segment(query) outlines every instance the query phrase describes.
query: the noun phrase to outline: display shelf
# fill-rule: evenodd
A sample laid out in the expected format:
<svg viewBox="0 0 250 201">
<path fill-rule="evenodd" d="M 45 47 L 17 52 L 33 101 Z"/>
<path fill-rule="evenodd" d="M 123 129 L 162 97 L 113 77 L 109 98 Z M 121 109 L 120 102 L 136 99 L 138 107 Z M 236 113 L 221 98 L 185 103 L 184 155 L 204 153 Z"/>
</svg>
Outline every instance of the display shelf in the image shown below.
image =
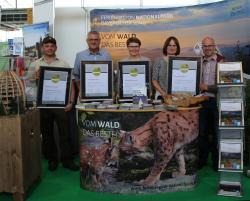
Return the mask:
<svg viewBox="0 0 250 201">
<path fill-rule="evenodd" d="M 242 84 L 237 85 L 233 84 L 235 85 L 227 84 L 229 85 L 218 85 L 218 92 L 219 98 L 217 99 L 222 100 L 240 100 L 244 99 L 245 94 L 244 93 L 244 87 L 243 89 L 244 85 Z"/>
<path fill-rule="evenodd" d="M 219 139 L 222 140 L 226 140 L 231 139 L 235 140 L 239 139 L 237 140 L 243 140 L 244 142 L 244 128 L 242 127 L 243 128 L 238 129 L 240 128 L 220 128 L 219 131 Z"/>
<path fill-rule="evenodd" d="M 241 66 L 241 62 L 229 62 L 222 64 L 218 64 L 218 77 L 217 81 L 218 91 L 218 100 L 219 122 L 218 121 L 219 135 L 218 137 L 219 141 L 219 154 L 218 171 L 220 172 L 220 176 L 218 184 L 218 195 L 231 196 L 242 197 L 242 183 L 241 179 L 243 171 L 243 161 L 244 139 L 245 139 L 244 132 L 244 115 L 245 113 L 244 108 L 245 104 L 244 102 L 245 98 L 242 69 Z M 229 81 L 223 81 L 225 77 L 233 78 Z M 239 79 L 235 81 L 234 80 L 235 75 Z"/>
<path fill-rule="evenodd" d="M 222 127 L 243 127 L 244 125 L 244 110 L 243 101 L 241 100 L 219 100 L 219 126 Z"/>
<path fill-rule="evenodd" d="M 218 167 L 219 171 L 226 171 L 239 172 L 243 172 L 243 141 L 240 139 L 234 140 L 236 139 L 228 139 L 226 140 L 220 140 L 219 149 L 219 165 Z"/>
<path fill-rule="evenodd" d="M 239 173 L 231 172 L 220 172 L 220 175 L 218 187 L 218 195 L 227 196 L 231 196 L 242 197 L 242 173 L 238 172 Z"/>
</svg>

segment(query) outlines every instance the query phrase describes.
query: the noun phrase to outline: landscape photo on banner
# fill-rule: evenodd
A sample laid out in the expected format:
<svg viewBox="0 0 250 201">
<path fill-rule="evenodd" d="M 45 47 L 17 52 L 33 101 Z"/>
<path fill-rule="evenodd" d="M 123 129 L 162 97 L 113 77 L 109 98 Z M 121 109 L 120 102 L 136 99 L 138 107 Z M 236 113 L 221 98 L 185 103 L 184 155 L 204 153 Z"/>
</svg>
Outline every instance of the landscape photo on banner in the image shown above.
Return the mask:
<svg viewBox="0 0 250 201">
<path fill-rule="evenodd" d="M 173 8 L 130 9 L 95 9 L 90 12 L 91 24 L 91 30 L 99 31 L 101 34 L 101 46 L 108 49 L 112 55 L 114 61 L 114 65 L 117 66 L 117 61 L 127 56 L 128 52 L 126 45 L 126 41 L 129 37 L 136 36 L 142 41 L 141 51 L 141 55 L 149 57 L 152 61 L 156 58 L 162 56 L 162 48 L 165 41 L 169 36 L 174 36 L 178 38 L 181 46 L 181 55 L 199 55 L 199 51 L 195 53 L 194 47 L 201 43 L 202 39 L 207 36 L 213 37 L 217 45 L 218 51 L 225 56 L 227 61 L 243 61 L 243 67 L 250 63 L 250 0 L 227 0 L 220 2 L 193 6 Z"/>
<path fill-rule="evenodd" d="M 23 29 L 24 45 L 24 55 L 29 57 L 36 58 L 40 58 L 41 56 L 41 47 L 42 39 L 48 35 L 49 35 L 49 22 L 44 22 L 35 24 L 29 25 L 27 25 L 23 26 L 22 31 Z"/>
</svg>

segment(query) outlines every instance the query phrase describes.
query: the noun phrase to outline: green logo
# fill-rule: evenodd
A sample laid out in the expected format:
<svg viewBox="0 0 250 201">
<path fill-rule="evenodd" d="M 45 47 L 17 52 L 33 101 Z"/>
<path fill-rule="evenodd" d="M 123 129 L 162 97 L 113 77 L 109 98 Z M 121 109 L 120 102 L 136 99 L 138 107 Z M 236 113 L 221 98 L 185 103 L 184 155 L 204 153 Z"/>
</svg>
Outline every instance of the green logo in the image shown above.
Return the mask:
<svg viewBox="0 0 250 201">
<path fill-rule="evenodd" d="M 52 76 L 51 81 L 54 83 L 58 83 L 60 80 L 60 75 L 56 74 Z"/>
<path fill-rule="evenodd" d="M 100 67 L 95 67 L 92 72 L 94 74 L 92 75 L 99 76 L 101 74 L 101 70 Z"/>
<path fill-rule="evenodd" d="M 132 68 L 130 71 L 130 76 L 135 77 L 138 75 L 138 71 L 137 68 Z"/>
<path fill-rule="evenodd" d="M 183 73 L 187 73 L 189 71 L 189 67 L 188 64 L 182 64 L 180 67 L 180 71 Z"/>
</svg>

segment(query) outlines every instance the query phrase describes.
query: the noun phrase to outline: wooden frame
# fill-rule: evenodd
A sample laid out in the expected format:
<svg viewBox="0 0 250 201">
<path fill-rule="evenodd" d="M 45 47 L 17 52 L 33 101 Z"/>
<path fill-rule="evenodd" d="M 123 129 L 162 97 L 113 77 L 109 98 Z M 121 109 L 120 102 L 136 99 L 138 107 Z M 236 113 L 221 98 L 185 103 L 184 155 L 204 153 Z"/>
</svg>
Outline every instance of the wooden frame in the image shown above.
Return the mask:
<svg viewBox="0 0 250 201">
<path fill-rule="evenodd" d="M 112 61 L 82 61 L 81 63 L 80 76 L 80 98 L 81 102 L 88 101 L 108 100 L 112 100 L 113 98 L 113 72 Z"/>
<path fill-rule="evenodd" d="M 128 91 L 124 87 L 125 76 L 128 75 L 132 76 L 133 78 L 137 77 L 138 74 L 144 74 L 144 75 L 133 81 L 139 81 L 139 79 L 144 79 L 146 90 L 146 95 L 149 100 L 150 96 L 150 78 L 149 61 L 120 61 L 119 63 L 118 61 L 119 67 L 119 79 L 118 84 L 119 96 L 119 100 L 123 100 L 125 101 L 127 100 L 132 101 L 133 97 L 133 94 L 125 94 L 125 91 Z M 132 83 L 130 84 L 137 87 L 138 85 Z M 143 73 L 139 73 L 139 71 L 141 72 Z M 138 90 L 140 90 L 139 88 L 138 86 Z M 138 82 L 133 82 L 136 83 Z"/>
<path fill-rule="evenodd" d="M 58 67 L 45 66 L 41 66 L 40 69 L 40 76 L 37 95 L 37 107 L 40 108 L 64 108 L 68 103 L 69 96 L 71 83 L 71 73 L 72 69 L 70 68 Z"/>
<path fill-rule="evenodd" d="M 191 93 L 189 94 L 195 95 L 199 94 L 199 89 L 201 70 L 201 57 L 187 57 L 171 56 L 170 55 L 168 65 L 169 63 L 168 76 L 168 93 L 172 94 L 177 93 Z M 192 82 L 194 77 L 195 79 L 196 77 L 195 83 Z M 192 71 L 196 71 L 193 74 Z M 182 78 L 179 80 L 177 79 Z M 188 73 L 190 74 L 185 74 Z"/>
</svg>

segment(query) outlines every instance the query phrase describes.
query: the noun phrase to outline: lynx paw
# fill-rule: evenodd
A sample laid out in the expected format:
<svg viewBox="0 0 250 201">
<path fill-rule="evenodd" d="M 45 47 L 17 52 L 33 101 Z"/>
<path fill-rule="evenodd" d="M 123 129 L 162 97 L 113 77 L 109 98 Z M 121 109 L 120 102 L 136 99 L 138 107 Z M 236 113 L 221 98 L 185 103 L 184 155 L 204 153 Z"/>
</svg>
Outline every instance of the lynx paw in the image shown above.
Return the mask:
<svg viewBox="0 0 250 201">
<path fill-rule="evenodd" d="M 146 180 L 141 180 L 134 183 L 137 185 L 144 186 L 151 187 L 149 186 L 154 186 L 156 182 L 155 180 L 151 179 L 144 179 Z"/>
<path fill-rule="evenodd" d="M 172 172 L 172 177 L 174 178 L 178 177 L 183 176 L 185 175 L 186 171 L 174 171 L 176 172 Z"/>
</svg>

